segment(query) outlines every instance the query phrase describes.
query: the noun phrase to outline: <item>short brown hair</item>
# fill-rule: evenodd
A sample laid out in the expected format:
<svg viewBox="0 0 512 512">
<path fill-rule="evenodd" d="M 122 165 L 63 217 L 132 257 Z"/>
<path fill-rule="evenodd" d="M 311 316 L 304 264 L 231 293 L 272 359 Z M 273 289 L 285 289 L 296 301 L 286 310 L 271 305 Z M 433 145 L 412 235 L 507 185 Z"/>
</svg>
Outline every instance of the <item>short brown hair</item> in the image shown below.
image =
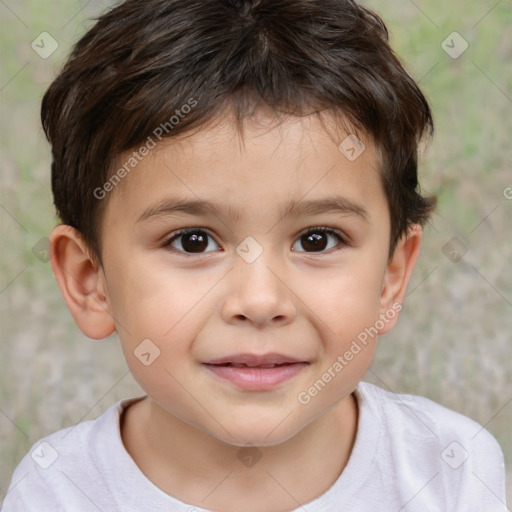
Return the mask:
<svg viewBox="0 0 512 512">
<path fill-rule="evenodd" d="M 127 0 L 100 17 L 92 28 L 78 41 L 63 69 L 43 97 L 41 115 L 45 132 L 52 146 L 52 187 L 56 208 L 61 221 L 79 230 L 95 254 L 101 259 L 99 239 L 102 212 L 106 201 L 99 201 L 94 192 L 111 178 L 118 155 L 141 145 L 160 126 L 168 127 L 161 136 L 171 137 L 198 127 L 226 112 L 227 104 L 234 109 L 240 122 L 247 116 L 254 98 L 277 113 L 298 115 L 326 109 L 343 117 L 370 137 L 382 153 L 382 178 L 389 205 L 391 224 L 390 253 L 411 224 L 425 224 L 436 200 L 420 195 L 417 174 L 418 144 L 423 135 L 432 133 L 433 123 L 428 103 L 417 85 L 404 69 L 388 44 L 388 32 L 382 20 L 374 13 L 350 0 Z M 192 100 L 196 103 L 174 124 L 169 120 Z"/>
</svg>

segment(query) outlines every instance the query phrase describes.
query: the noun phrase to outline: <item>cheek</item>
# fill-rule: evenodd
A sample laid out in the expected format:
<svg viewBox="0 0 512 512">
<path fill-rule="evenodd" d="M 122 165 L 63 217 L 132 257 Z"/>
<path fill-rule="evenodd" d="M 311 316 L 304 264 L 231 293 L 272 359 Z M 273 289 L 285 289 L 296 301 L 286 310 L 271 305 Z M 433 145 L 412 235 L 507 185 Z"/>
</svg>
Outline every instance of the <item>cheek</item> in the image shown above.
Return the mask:
<svg viewBox="0 0 512 512">
<path fill-rule="evenodd" d="M 202 276 L 195 275 L 191 277 L 190 271 L 173 269 L 165 261 L 150 265 L 146 262 L 137 263 L 132 261 L 130 266 L 126 265 L 117 267 L 112 275 L 111 288 L 114 292 L 111 296 L 111 306 L 113 315 L 118 323 L 125 327 L 129 337 L 137 339 L 145 337 L 166 340 L 172 338 L 175 331 L 182 331 L 198 313 L 202 305 L 202 300 L 218 280 L 218 276 L 206 273 Z"/>
<path fill-rule="evenodd" d="M 308 297 L 308 305 L 311 309 L 325 324 L 325 330 L 332 336 L 337 337 L 346 342 L 347 338 L 352 338 L 367 327 L 373 325 L 379 316 L 380 298 L 384 271 L 382 265 L 378 266 L 374 263 L 373 268 L 362 263 L 358 265 L 347 265 L 345 269 L 331 272 L 320 278 L 316 279 L 303 289 L 303 296 Z"/>
<path fill-rule="evenodd" d="M 128 366 L 134 378 L 143 389 L 158 400 L 158 395 L 163 393 L 179 396 L 179 386 L 173 376 L 181 382 L 181 377 L 177 373 L 188 372 L 186 366 L 189 362 L 191 342 L 196 338 L 198 327 L 193 320 L 199 318 L 203 305 L 199 299 L 208 291 L 208 283 L 201 283 L 200 279 L 192 289 L 188 281 L 175 272 L 171 276 L 169 271 L 155 266 L 150 268 L 134 265 L 124 265 L 116 268 L 110 275 L 111 288 L 114 292 L 110 295 L 112 313 L 115 319 L 122 349 Z"/>
<path fill-rule="evenodd" d="M 211 418 L 205 416 L 203 406 L 193 397 L 201 395 L 201 390 L 194 387 L 190 382 L 190 375 L 194 375 L 194 369 L 190 367 L 184 356 L 176 353 L 169 347 L 163 347 L 160 356 L 147 366 L 143 365 L 137 358 L 127 356 L 127 363 L 132 375 L 142 389 L 162 408 L 169 413 L 185 422 L 199 427 L 209 422 Z M 208 425 L 209 429 L 215 430 L 215 424 Z"/>
<path fill-rule="evenodd" d="M 378 332 L 375 326 L 379 318 L 380 294 L 385 265 L 374 262 L 372 266 L 363 256 L 352 265 L 347 264 L 343 270 L 332 271 L 325 279 L 316 279 L 316 287 L 309 287 L 308 304 L 316 317 L 315 324 L 322 335 L 323 355 L 321 364 L 316 371 L 316 381 L 320 384 L 310 390 L 312 394 L 318 393 L 318 399 L 314 399 L 313 409 L 320 411 L 336 398 L 346 396 L 364 376 L 370 365 L 375 353 Z M 316 390 L 325 384 L 328 389 L 326 393 L 320 393 Z M 306 293 L 307 287 L 301 292 Z"/>
<path fill-rule="evenodd" d="M 318 286 L 316 295 L 309 294 L 310 303 L 314 305 L 316 317 L 315 323 L 318 331 L 322 333 L 321 338 L 323 353 L 312 377 L 296 398 L 304 413 L 312 417 L 316 417 L 351 393 L 355 387 L 363 378 L 371 364 L 375 353 L 378 336 L 375 324 L 379 317 L 379 307 L 380 287 L 379 272 L 354 272 L 339 272 L 323 286 Z"/>
</svg>

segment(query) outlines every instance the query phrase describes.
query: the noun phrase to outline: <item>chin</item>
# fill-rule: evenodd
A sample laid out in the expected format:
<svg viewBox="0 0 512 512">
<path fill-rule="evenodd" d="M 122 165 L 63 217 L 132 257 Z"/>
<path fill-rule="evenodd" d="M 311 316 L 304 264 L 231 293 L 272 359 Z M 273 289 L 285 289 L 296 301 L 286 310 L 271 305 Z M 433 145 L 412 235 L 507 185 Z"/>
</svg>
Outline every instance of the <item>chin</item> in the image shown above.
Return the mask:
<svg viewBox="0 0 512 512">
<path fill-rule="evenodd" d="M 213 436 L 223 442 L 230 445 L 240 447 L 254 446 L 259 447 L 267 447 L 279 445 L 287 441 L 299 432 L 301 428 L 291 428 L 290 424 L 285 427 L 281 424 L 283 417 L 276 420 L 266 422 L 256 421 L 251 422 L 249 417 L 245 423 L 237 422 L 236 424 L 226 425 L 227 430 L 233 435 L 229 436 L 224 430 L 218 430 Z"/>
</svg>

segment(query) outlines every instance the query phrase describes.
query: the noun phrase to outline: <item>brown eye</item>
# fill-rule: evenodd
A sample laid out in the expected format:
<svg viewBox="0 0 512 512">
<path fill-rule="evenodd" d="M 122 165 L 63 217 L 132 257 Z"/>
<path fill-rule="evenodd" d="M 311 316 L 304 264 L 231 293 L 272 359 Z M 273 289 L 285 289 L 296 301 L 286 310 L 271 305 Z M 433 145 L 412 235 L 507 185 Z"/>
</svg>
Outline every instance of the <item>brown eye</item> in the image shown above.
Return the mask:
<svg viewBox="0 0 512 512">
<path fill-rule="evenodd" d="M 183 248 L 186 252 L 194 252 L 192 253 L 203 252 L 208 246 L 208 242 L 207 235 L 200 233 L 192 233 L 190 234 L 182 235 L 182 239 L 181 243 Z"/>
<path fill-rule="evenodd" d="M 303 248 L 307 251 L 320 251 L 324 250 L 327 245 L 328 240 L 327 239 L 327 235 L 324 233 L 309 233 L 301 237 L 301 244 Z"/>
<path fill-rule="evenodd" d="M 180 252 L 197 254 L 199 253 L 210 252 L 218 247 L 209 234 L 202 230 L 190 230 L 188 231 L 184 230 L 174 234 L 164 245 L 167 246 L 171 246 Z"/>
<path fill-rule="evenodd" d="M 334 230 L 327 228 L 313 228 L 301 235 L 292 248 L 292 250 L 300 252 L 323 252 L 327 249 L 335 249 L 344 245 L 344 240 Z M 335 239 L 334 243 L 329 239 Z M 301 248 L 296 248 L 298 244 Z"/>
</svg>

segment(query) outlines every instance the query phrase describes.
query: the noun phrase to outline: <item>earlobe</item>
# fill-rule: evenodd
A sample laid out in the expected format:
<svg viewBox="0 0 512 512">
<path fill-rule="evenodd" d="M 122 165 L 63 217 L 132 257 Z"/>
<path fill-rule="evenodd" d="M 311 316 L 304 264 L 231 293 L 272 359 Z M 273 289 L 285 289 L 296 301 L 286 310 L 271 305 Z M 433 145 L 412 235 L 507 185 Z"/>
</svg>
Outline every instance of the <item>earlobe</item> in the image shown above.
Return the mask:
<svg viewBox="0 0 512 512">
<path fill-rule="evenodd" d="M 58 225 L 52 232 L 50 236 L 50 258 L 52 267 L 65 301 L 75 321 L 83 333 L 87 336 L 94 339 L 102 339 L 107 337 L 115 331 L 115 323 L 110 311 L 104 274 L 102 268 L 96 261 L 80 233 L 69 225 Z"/>
<path fill-rule="evenodd" d="M 422 236 L 422 227 L 414 224 L 398 243 L 392 257 L 387 266 L 382 289 L 380 303 L 380 313 L 388 318 L 390 311 L 394 311 L 391 321 L 388 321 L 385 326 L 380 332 L 380 334 L 386 333 L 395 325 L 398 318 L 396 311 L 401 311 L 401 305 L 404 299 L 408 283 L 416 262 L 419 255 Z"/>
</svg>

